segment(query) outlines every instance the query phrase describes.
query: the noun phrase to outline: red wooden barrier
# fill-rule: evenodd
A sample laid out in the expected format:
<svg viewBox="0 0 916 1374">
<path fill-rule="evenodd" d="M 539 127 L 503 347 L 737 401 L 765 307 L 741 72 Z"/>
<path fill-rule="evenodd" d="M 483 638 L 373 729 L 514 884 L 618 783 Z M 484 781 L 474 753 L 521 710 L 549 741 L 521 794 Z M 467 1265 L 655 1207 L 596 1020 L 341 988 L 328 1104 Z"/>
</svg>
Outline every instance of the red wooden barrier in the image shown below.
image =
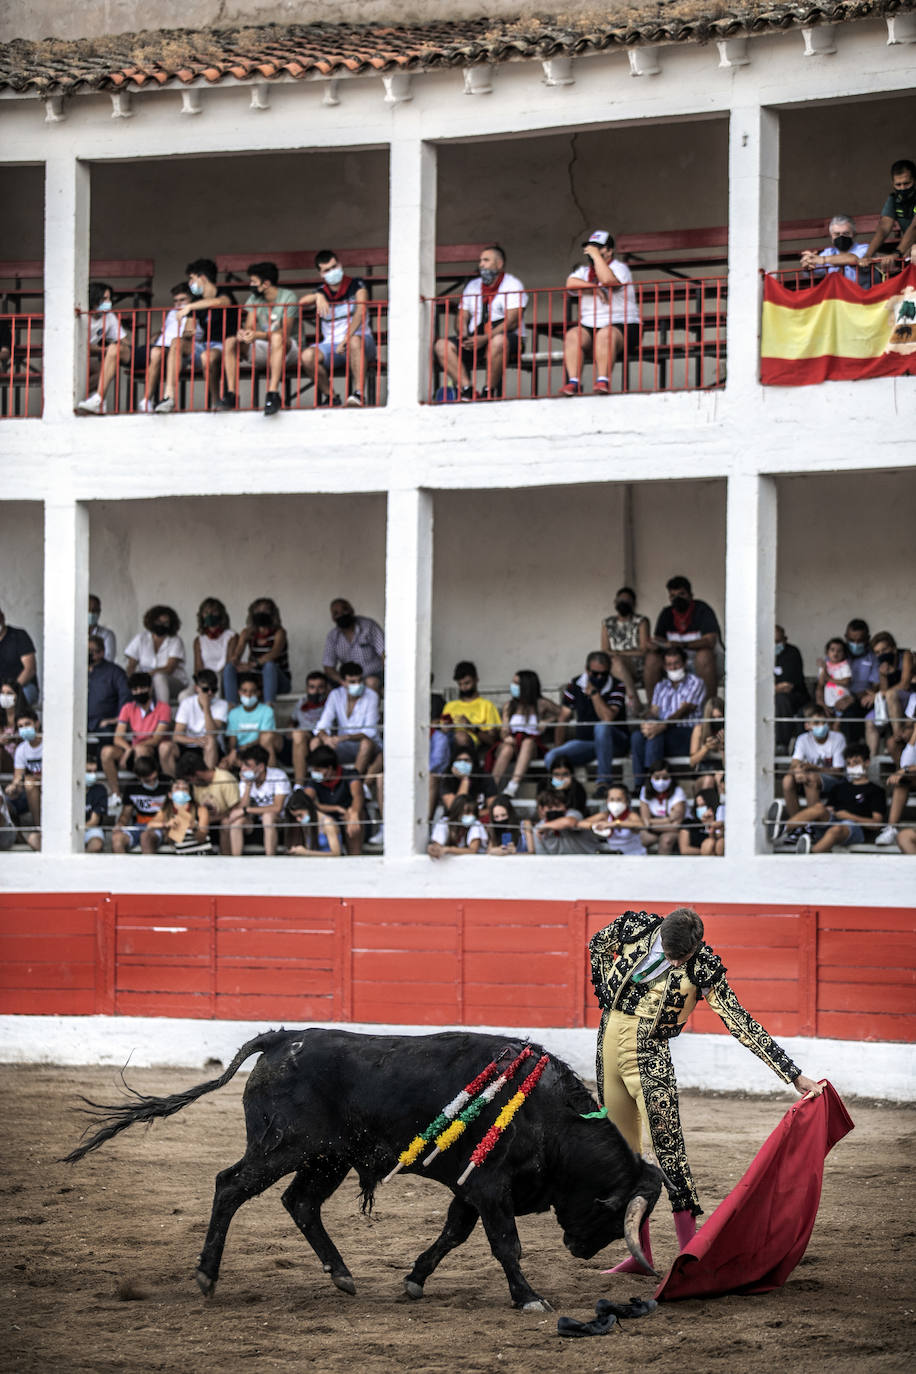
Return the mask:
<svg viewBox="0 0 916 1374">
<path fill-rule="evenodd" d="M 599 1018 L 588 975 L 587 939 L 624 909 L 624 904 L 472 900 L 283 898 L 84 894 L 7 895 L 0 905 L 0 1011 L 8 1013 L 158 1015 L 296 1023 L 316 1021 L 422 1024 L 512 1025 L 524 1028 L 594 1026 Z M 778 908 L 759 911 L 744 905 L 699 905 L 710 941 L 721 953 L 738 996 L 777 1036 L 815 1035 L 858 1040 L 916 1040 L 916 935 L 912 910 L 860 908 Z M 689 1031 L 726 1033 L 717 1018 L 701 1002 L 691 1020 Z"/>
</svg>

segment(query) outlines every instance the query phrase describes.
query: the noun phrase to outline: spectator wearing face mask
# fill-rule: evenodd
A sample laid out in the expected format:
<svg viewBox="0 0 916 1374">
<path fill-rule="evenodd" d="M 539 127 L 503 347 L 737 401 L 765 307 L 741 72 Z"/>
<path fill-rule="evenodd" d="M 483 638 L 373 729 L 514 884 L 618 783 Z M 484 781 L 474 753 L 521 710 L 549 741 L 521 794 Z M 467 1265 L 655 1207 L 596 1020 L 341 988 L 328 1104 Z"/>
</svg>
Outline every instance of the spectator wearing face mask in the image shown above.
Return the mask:
<svg viewBox="0 0 916 1374">
<path fill-rule="evenodd" d="M 788 771 L 782 779 L 783 798 L 775 800 L 768 809 L 766 819 L 767 834 L 770 841 L 775 843 L 783 837 L 785 830 L 784 819 L 793 817 L 801 807 L 799 792 L 804 792 L 804 806 L 814 806 L 821 798 L 829 795 L 845 771 L 846 742 L 841 732 L 832 730 L 826 714 L 813 702 L 802 709 L 806 727 L 797 737 Z"/>
<path fill-rule="evenodd" d="M 827 226 L 831 244 L 818 251 L 804 250 L 801 255 L 801 268 L 812 272 L 814 279 L 818 280 L 827 275 L 842 272 L 846 279 L 866 286 L 870 285 L 870 274 L 866 272 L 860 275 L 861 262 L 868 252 L 868 244 L 856 241 L 855 221 L 848 215 L 839 214 L 832 217 Z"/>
<path fill-rule="evenodd" d="M 799 649 L 788 641 L 786 632 L 782 626 L 776 624 L 775 631 L 774 698 L 775 734 L 775 746 L 778 752 L 786 752 L 798 728 L 792 717 L 796 717 L 808 702 L 810 695 L 805 681 L 802 657 Z"/>
<path fill-rule="evenodd" d="M 306 678 L 305 695 L 300 697 L 293 710 L 291 718 L 294 727 L 292 731 L 292 759 L 295 785 L 301 787 L 305 783 L 307 772 L 307 757 L 309 748 L 318 743 L 317 729 L 330 689 L 329 681 L 324 671 L 314 670 Z"/>
<path fill-rule="evenodd" d="M 840 845 L 859 845 L 871 842 L 875 839 L 886 817 L 884 789 L 868 781 L 867 775 L 870 756 L 868 746 L 862 741 L 854 741 L 847 747 L 845 780 L 841 780 L 831 792 L 829 804 L 821 801 L 796 813 L 790 823 L 792 830 L 801 830 L 796 846 L 796 853 L 825 853 Z"/>
<path fill-rule="evenodd" d="M 257 743 L 266 750 L 272 767 L 276 760 L 276 747 L 279 740 L 273 707 L 260 699 L 260 680 L 257 674 L 245 671 L 239 679 L 239 705 L 230 709 L 228 714 L 226 732 L 228 751 L 222 762 L 223 768 L 234 768 L 240 764 L 240 750 Z"/>
<path fill-rule="evenodd" d="M 601 627 L 601 650 L 610 655 L 611 673 L 625 685 L 628 701 L 634 708 L 637 700 L 637 685 L 643 682 L 645 656 L 650 646 L 650 628 L 648 618 L 636 613 L 636 593 L 631 587 L 621 587 L 615 595 L 614 613 L 604 618 Z"/>
<path fill-rule="evenodd" d="M 665 758 L 686 754 L 689 750 L 693 726 L 698 723 L 706 695 L 704 684 L 699 677 L 687 672 L 685 650 L 678 645 L 671 645 L 664 653 L 665 678 L 656 685 L 644 720 L 630 740 L 635 781 L 640 788 L 654 767 Z"/>
<path fill-rule="evenodd" d="M 916 786 L 916 722 L 914 720 L 901 755 L 899 768 L 887 778 L 887 785 L 892 789 L 888 823 L 877 836 L 876 844 L 883 847 L 896 843 L 901 852 L 916 856 L 916 826 L 901 826 L 911 790 Z M 912 710 L 916 715 L 916 700 Z"/>
<path fill-rule="evenodd" d="M 148 609 L 143 618 L 143 630 L 132 639 L 126 649 L 126 669 L 128 677 L 138 670 L 151 674 L 154 694 L 157 702 L 166 703 L 189 683 L 185 664 L 186 656 L 184 644 L 179 634 L 181 622 L 175 610 L 168 605 L 154 605 Z"/>
<path fill-rule="evenodd" d="M 156 338 L 150 351 L 144 386 L 144 395 L 137 406 L 141 413 L 153 413 L 156 404 L 152 398 L 160 391 L 163 363 L 168 355 L 172 364 L 186 371 L 189 358 L 193 355 L 195 376 L 200 376 L 203 350 L 203 333 L 199 324 L 192 318 L 179 316 L 179 312 L 183 307 L 190 304 L 192 297 L 189 284 L 185 280 L 173 286 L 170 290 L 172 309 L 165 313 L 161 330 Z M 180 340 L 181 348 L 173 348 Z"/>
<path fill-rule="evenodd" d="M 274 262 L 266 261 L 249 264 L 248 269 L 250 294 L 245 303 L 246 313 L 243 326 L 236 335 L 227 337 L 224 344 L 224 391 L 219 403 L 220 410 L 236 409 L 239 360 L 251 360 L 255 372 L 269 372 L 264 411 L 265 416 L 275 415 L 281 408 L 281 387 L 285 371 L 295 367 L 298 358 L 297 327 L 298 320 L 297 295 L 292 289 L 279 286 L 279 270 Z"/>
<path fill-rule="evenodd" d="M 28 704 L 25 697 L 14 678 L 0 678 L 0 771 L 11 771 L 13 766 L 13 756 L 18 740 L 17 721 L 21 712 Z"/>
<path fill-rule="evenodd" d="M 845 641 L 830 640 L 828 644 L 825 663 L 820 667 L 816 697 L 842 722 L 840 729 L 848 741 L 863 728 L 861 723 L 873 707 L 880 680 L 879 666 L 875 655 L 869 647 L 869 627 L 864 620 L 854 619 L 846 626 Z M 846 656 L 835 657 L 837 644 L 845 644 Z"/>
<path fill-rule="evenodd" d="M 490 822 L 488 828 L 488 842 L 487 853 L 492 856 L 503 856 L 517 854 L 529 855 L 534 853 L 533 829 L 530 820 L 519 818 L 510 795 L 503 793 L 494 797 L 490 809 Z"/>
<path fill-rule="evenodd" d="M 114 310 L 112 287 L 106 283 L 94 281 L 89 283 L 89 341 L 88 348 L 90 363 L 89 391 L 86 397 L 78 403 L 77 410 L 84 414 L 101 415 L 107 409 L 105 398 L 122 365 L 130 363 L 131 347 L 128 334 Z"/>
<path fill-rule="evenodd" d="M 438 801 L 447 811 L 458 796 L 468 796 L 473 797 L 478 815 L 485 815 L 490 801 L 497 794 L 498 789 L 491 775 L 482 770 L 478 761 L 478 754 L 472 745 L 455 745 L 448 772 L 441 777 L 438 796 Z"/>
<path fill-rule="evenodd" d="M 241 767 L 239 780 L 240 788 L 239 800 L 226 819 L 232 856 L 242 856 L 245 839 L 251 836 L 257 828 L 261 828 L 265 855 L 274 856 L 277 852 L 279 823 L 291 789 L 289 780 L 282 769 L 270 766 L 268 752 L 258 744 L 241 747 L 239 754 Z"/>
<path fill-rule="evenodd" d="M 642 786 L 639 795 L 639 809 L 643 827 L 641 834 L 642 841 L 647 849 L 657 847 L 659 855 L 669 855 L 676 852 L 678 845 L 678 835 L 689 810 L 686 794 L 681 786 L 673 781 L 669 770 L 664 763 L 659 763 L 652 768 L 649 778 Z"/>
<path fill-rule="evenodd" d="M 175 409 L 175 398 L 183 354 L 194 340 L 195 359 L 205 380 L 206 402 L 212 411 L 219 410 L 220 374 L 224 341 L 236 330 L 238 313 L 232 293 L 217 284 L 217 268 L 213 259 L 199 258 L 188 264 L 185 270 L 192 300 L 176 309 L 181 333 L 170 344 L 165 370 L 165 382 L 163 398 L 155 408 L 157 414 L 169 413 Z"/>
<path fill-rule="evenodd" d="M 26 840 L 30 847 L 36 850 L 40 848 L 42 757 L 43 751 L 42 739 L 37 713 L 30 707 L 22 707 L 16 721 L 18 741 L 14 751 L 13 762 L 14 768 L 12 780 L 6 790 L 6 798 L 10 809 L 17 818 L 29 811 L 34 829 L 26 834 Z"/>
<path fill-rule="evenodd" d="M 610 673 L 610 656 L 601 650 L 588 655 L 584 672 L 568 683 L 563 692 L 558 725 L 555 732 L 557 744 L 546 754 L 545 765 L 550 772 L 557 760 L 562 759 L 573 767 L 597 760 L 597 784 L 594 796 L 604 797 L 611 782 L 614 758 L 629 749 L 629 736 L 624 726 L 626 712 L 625 691 L 622 683 Z"/>
<path fill-rule="evenodd" d="M 487 852 L 488 837 L 486 828 L 478 818 L 476 804 L 471 796 L 457 796 L 450 807 L 447 815 L 433 824 L 427 851 L 430 857 L 437 859 L 445 855 L 471 855 Z"/>
<path fill-rule="evenodd" d="M 567 806 L 557 791 L 551 788 L 543 790 L 537 795 L 537 821 L 534 827 L 535 852 L 540 855 L 592 855 L 605 850 L 604 841 L 588 827 L 580 829 L 580 823 L 584 820 L 583 813 L 576 808 Z"/>
<path fill-rule="evenodd" d="M 277 603 L 269 597 L 260 597 L 249 604 L 245 626 L 232 653 L 228 654 L 224 675 L 225 694 L 231 705 L 238 701 L 239 667 L 245 666 L 260 673 L 262 699 L 270 706 L 279 695 L 289 692 L 291 684 L 287 635 L 282 623 Z"/>
<path fill-rule="evenodd" d="M 220 752 L 219 735 L 226 729 L 229 710 L 227 702 L 218 695 L 217 675 L 209 669 L 202 669 L 194 675 L 195 693 L 180 702 L 175 715 L 175 728 L 171 739 L 159 744 L 159 757 L 165 774 L 173 777 L 180 756 L 189 751 L 199 752 L 207 768 L 216 768 Z"/>
<path fill-rule="evenodd" d="M 116 663 L 117 653 L 117 643 L 114 631 L 100 623 L 101 613 L 101 601 L 95 594 L 89 594 L 88 601 L 88 626 L 90 636 L 95 635 L 102 638 L 104 647 L 104 658 L 112 663 Z"/>
<path fill-rule="evenodd" d="M 339 828 L 340 834 L 344 837 L 348 854 L 357 855 L 361 853 L 364 837 L 365 802 L 362 784 L 353 770 L 343 767 L 334 748 L 319 744 L 311 753 L 308 764 L 308 782 L 303 790 L 316 806 L 318 812 Z"/>
<path fill-rule="evenodd" d="M 87 753 L 84 782 L 84 850 L 89 853 L 103 852 L 104 846 L 104 834 L 103 825 L 107 812 L 108 793 L 102 779 L 103 775 L 99 772 L 97 755 L 93 750 Z"/>
<path fill-rule="evenodd" d="M 717 657 L 721 644 L 721 632 L 715 612 L 707 603 L 694 597 L 689 579 L 681 575 L 674 575 L 665 583 L 670 604 L 659 612 L 645 664 L 645 685 L 650 701 L 664 670 L 664 657 L 668 648 L 681 648 L 687 656 L 687 666 L 703 680 L 706 696 L 716 695 L 718 685 L 718 670 Z"/>
<path fill-rule="evenodd" d="M 716 786 L 724 774 L 724 700 L 717 696 L 706 701 L 703 710 L 703 719 L 693 727 L 690 740 L 689 757 L 691 769 L 697 773 L 697 788 Z"/>
<path fill-rule="evenodd" d="M 896 252 L 905 260 L 916 242 L 916 162 L 902 158 L 891 166 L 891 191 L 882 208 L 876 230 L 868 245 L 863 264 L 869 264 L 873 260 L 884 270 L 890 270 L 896 263 L 895 253 L 881 255 L 880 250 L 886 238 L 897 231 L 901 236 Z"/>
<path fill-rule="evenodd" d="M 715 844 L 718 837 L 717 831 L 721 829 L 723 839 L 722 852 L 724 852 L 724 805 L 715 786 L 705 786 L 697 789 L 693 802 L 692 815 L 686 815 L 684 822 L 678 832 L 678 852 L 684 857 L 698 857 L 715 851 Z M 721 808 L 722 824 L 717 820 Z M 712 847 L 707 843 L 712 839 Z"/>
<path fill-rule="evenodd" d="M 348 391 L 346 405 L 358 407 L 364 404 L 366 370 L 376 359 L 376 342 L 369 326 L 367 285 L 360 277 L 348 277 L 334 250 L 325 249 L 316 254 L 315 265 L 321 276 L 321 284 L 299 298 L 299 305 L 315 309 L 320 329 L 321 341 L 305 350 L 302 362 L 302 376 L 314 378 L 319 405 L 333 403 L 331 378 L 343 378 Z"/>
<path fill-rule="evenodd" d="M 510 682 L 509 697 L 503 706 L 500 739 L 492 769 L 494 782 L 499 785 L 512 764 L 512 777 L 503 789 L 508 796 L 515 796 L 531 762 L 537 753 L 544 753 L 543 738 L 543 724 L 559 719 L 560 709 L 556 703 L 543 696 L 539 676 L 532 670 L 519 670 Z"/>
<path fill-rule="evenodd" d="M 206 807 L 195 802 L 189 783 L 176 778 L 171 784 L 168 795 L 162 807 L 149 823 L 146 833 L 149 848 L 155 852 L 163 843 L 171 844 L 176 855 L 203 854 L 212 852 L 209 837 L 211 818 Z"/>
<path fill-rule="evenodd" d="M 891 632 L 881 631 L 872 636 L 870 648 L 875 657 L 879 676 L 878 686 L 872 707 L 866 714 L 865 737 L 873 756 L 879 752 L 881 738 L 886 733 L 888 737 L 887 749 L 893 759 L 898 763 L 909 733 L 905 713 L 908 685 L 913 677 L 914 659 L 910 649 L 899 649 Z"/>
<path fill-rule="evenodd" d="M 632 808 L 629 790 L 622 784 L 615 784 L 608 789 L 606 811 L 584 817 L 579 823 L 580 829 L 587 829 L 600 839 L 604 840 L 609 852 L 624 856 L 646 856 L 646 847 L 643 837 L 643 822 L 640 813 Z"/>
<path fill-rule="evenodd" d="M 549 769 L 549 786 L 558 793 L 565 806 L 575 809 L 584 815 L 587 807 L 587 794 L 581 782 L 574 776 L 571 766 L 562 756 L 553 761 Z"/>
<path fill-rule="evenodd" d="M 27 704 L 35 706 L 39 698 L 39 686 L 37 677 L 35 644 L 26 630 L 7 624 L 4 613 L 0 609 L 0 680 L 12 684 L 22 693 Z"/>
<path fill-rule="evenodd" d="M 356 614 L 350 602 L 344 598 L 335 598 L 329 607 L 334 626 L 326 637 L 323 659 L 324 671 L 332 685 L 341 685 L 341 671 L 343 663 L 356 662 L 361 666 L 367 687 L 380 692 L 384 665 L 385 642 L 382 627 L 370 617 Z"/>
<path fill-rule="evenodd" d="M 167 702 L 152 702 L 152 679 L 150 673 L 138 671 L 127 677 L 131 699 L 119 712 L 114 737 L 110 743 L 103 746 L 101 753 L 102 766 L 110 792 L 109 809 L 113 811 L 120 807 L 121 799 L 119 792 L 118 769 L 135 769 L 141 760 L 154 761 L 160 744 L 165 737 L 171 720 L 171 711 Z"/>
<path fill-rule="evenodd" d="M 361 666 L 354 661 L 342 664 L 342 684 L 329 692 L 316 728 L 316 734 L 321 743 L 335 750 L 341 762 L 353 766 L 360 777 L 365 777 L 379 749 L 379 696 L 373 689 L 366 687 Z"/>
<path fill-rule="evenodd" d="M 287 800 L 284 812 L 284 843 L 288 855 L 299 857 L 339 857 L 344 853 L 339 826 L 326 814 L 319 811 L 314 798 L 301 788 L 295 788 Z"/>
<path fill-rule="evenodd" d="M 501 725 L 501 715 L 495 704 L 490 699 L 480 696 L 477 670 L 474 662 L 462 660 L 455 667 L 453 675 L 458 695 L 445 703 L 443 715 L 453 726 L 453 747 L 469 745 L 482 754 L 498 742 Z"/>
<path fill-rule="evenodd" d="M 238 635 L 231 627 L 229 613 L 220 599 L 208 596 L 200 604 L 197 614 L 197 634 L 193 642 L 193 658 L 195 675 L 205 668 L 216 674 L 218 685 L 222 685 L 224 670 L 235 654 L 238 642 Z"/>
<path fill-rule="evenodd" d="M 134 765 L 136 779 L 125 784 L 124 801 L 112 833 L 112 853 L 123 854 L 139 848 L 143 854 L 155 854 L 161 841 L 161 835 L 156 833 L 157 827 L 151 828 L 154 818 L 160 814 L 168 798 L 170 790 L 169 780 L 161 778 L 154 757 L 147 755 L 136 758 Z"/>
<path fill-rule="evenodd" d="M 89 732 L 94 735 L 102 742 L 110 742 L 113 737 L 121 709 L 130 702 L 131 696 L 127 676 L 120 667 L 106 658 L 103 638 L 91 633 L 88 643 L 87 723 Z"/>
<path fill-rule="evenodd" d="M 524 333 L 523 315 L 528 299 L 521 281 L 506 270 L 506 252 L 499 244 L 493 244 L 481 251 L 479 258 L 479 276 L 468 281 L 463 291 L 457 317 L 451 316 L 456 335 L 435 340 L 435 355 L 439 366 L 458 387 L 459 400 L 468 402 L 477 399 L 498 399 L 503 395 L 505 370 L 517 361 Z M 486 369 L 486 383 L 476 395 L 472 379 L 479 368 Z"/>
<path fill-rule="evenodd" d="M 191 787 L 193 799 L 198 808 L 206 808 L 211 825 L 219 827 L 220 853 L 229 854 L 228 817 L 238 803 L 240 793 L 238 781 L 232 773 L 221 767 L 207 769 L 201 754 L 191 751 L 181 757 L 176 768 L 176 781 L 183 782 Z"/>
</svg>

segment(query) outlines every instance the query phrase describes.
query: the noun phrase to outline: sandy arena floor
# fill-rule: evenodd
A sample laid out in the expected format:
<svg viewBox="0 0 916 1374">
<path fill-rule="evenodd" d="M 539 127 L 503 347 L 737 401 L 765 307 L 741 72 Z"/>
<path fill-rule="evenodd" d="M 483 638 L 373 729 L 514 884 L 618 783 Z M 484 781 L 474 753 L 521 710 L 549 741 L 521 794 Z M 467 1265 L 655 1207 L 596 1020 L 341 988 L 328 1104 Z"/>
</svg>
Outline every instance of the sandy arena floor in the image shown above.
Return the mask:
<svg viewBox="0 0 916 1374">
<path fill-rule="evenodd" d="M 192 1275 L 209 1214 L 214 1174 L 243 1153 L 243 1078 L 147 1131 L 135 1127 L 74 1167 L 54 1162 L 76 1143 L 82 1124 L 71 1111 L 78 1093 L 113 1101 L 113 1070 L 1 1066 L 3 1179 L 0 1189 L 0 1369 L 96 1374 L 126 1370 L 213 1374 L 236 1370 L 435 1374 L 497 1370 L 520 1374 L 625 1369 L 732 1374 L 883 1372 L 899 1374 L 913 1366 L 914 1323 L 916 1109 L 850 1103 L 856 1129 L 828 1158 L 819 1219 L 807 1254 L 783 1290 L 764 1296 L 669 1304 L 615 1334 L 589 1340 L 560 1340 L 554 1314 L 522 1314 L 512 1310 L 505 1280 L 480 1231 L 441 1265 L 417 1304 L 403 1296 L 402 1279 L 415 1255 L 438 1233 L 450 1195 L 437 1185 L 408 1177 L 380 1189 L 372 1218 L 358 1214 L 356 1181 L 349 1179 L 323 1211 L 327 1227 L 355 1276 L 355 1299 L 336 1291 L 278 1201 L 281 1185 L 241 1209 L 231 1227 L 216 1298 L 205 1301 Z M 688 1149 L 708 1214 L 732 1187 L 791 1100 L 684 1095 L 683 1110 Z M 651 1280 L 600 1277 L 598 1270 L 626 1253 L 622 1243 L 589 1262 L 570 1258 L 552 1215 L 520 1219 L 524 1269 L 533 1285 L 562 1313 L 588 1320 L 597 1297 L 650 1296 Z M 185 1070 L 136 1070 L 128 1079 L 144 1093 L 173 1092 L 211 1075 Z M 674 1258 L 674 1236 L 669 1213 L 654 1231 L 659 1265 Z"/>
</svg>

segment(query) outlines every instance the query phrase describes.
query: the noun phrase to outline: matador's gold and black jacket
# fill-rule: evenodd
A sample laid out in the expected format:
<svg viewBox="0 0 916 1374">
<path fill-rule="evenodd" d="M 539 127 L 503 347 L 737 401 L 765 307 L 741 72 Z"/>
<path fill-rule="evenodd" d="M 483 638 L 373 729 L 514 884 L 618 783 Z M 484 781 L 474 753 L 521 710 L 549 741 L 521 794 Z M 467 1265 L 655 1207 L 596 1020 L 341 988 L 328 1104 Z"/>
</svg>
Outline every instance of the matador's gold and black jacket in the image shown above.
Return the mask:
<svg viewBox="0 0 916 1374">
<path fill-rule="evenodd" d="M 656 914 L 628 911 L 595 935 L 590 943 L 592 977 L 597 999 L 603 1010 L 600 1043 L 608 1013 L 614 1010 L 650 1020 L 649 1036 L 661 1042 L 678 1036 L 701 995 L 722 1021 L 728 1031 L 786 1082 L 791 1082 L 802 1072 L 768 1033 L 742 1006 L 726 980 L 726 969 L 718 955 L 704 942 L 686 963 L 643 985 L 633 983 L 632 975 L 649 952 L 663 919 Z"/>
</svg>

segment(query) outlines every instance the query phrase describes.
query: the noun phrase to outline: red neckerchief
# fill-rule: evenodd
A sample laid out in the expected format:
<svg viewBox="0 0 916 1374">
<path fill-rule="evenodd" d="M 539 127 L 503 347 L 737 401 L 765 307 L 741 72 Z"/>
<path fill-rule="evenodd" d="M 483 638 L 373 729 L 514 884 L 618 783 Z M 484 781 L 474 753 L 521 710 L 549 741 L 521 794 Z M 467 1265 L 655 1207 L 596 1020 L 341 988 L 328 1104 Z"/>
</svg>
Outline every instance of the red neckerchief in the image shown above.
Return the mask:
<svg viewBox="0 0 916 1374">
<path fill-rule="evenodd" d="M 491 300 L 499 290 L 505 274 L 503 270 L 494 281 L 488 284 L 481 279 L 481 296 L 487 300 Z"/>
<path fill-rule="evenodd" d="M 218 638 L 224 631 L 219 627 L 207 627 L 204 631 L 205 636 L 214 639 Z"/>
<path fill-rule="evenodd" d="M 685 633 L 690 628 L 695 606 L 694 598 L 691 598 L 688 608 L 683 612 L 678 612 L 672 605 L 672 612 L 676 631 L 681 634 Z"/>
<path fill-rule="evenodd" d="M 336 288 L 330 288 L 326 282 L 322 282 L 321 289 L 329 301 L 336 302 L 346 297 L 347 290 L 353 279 L 346 274 Z"/>
</svg>

